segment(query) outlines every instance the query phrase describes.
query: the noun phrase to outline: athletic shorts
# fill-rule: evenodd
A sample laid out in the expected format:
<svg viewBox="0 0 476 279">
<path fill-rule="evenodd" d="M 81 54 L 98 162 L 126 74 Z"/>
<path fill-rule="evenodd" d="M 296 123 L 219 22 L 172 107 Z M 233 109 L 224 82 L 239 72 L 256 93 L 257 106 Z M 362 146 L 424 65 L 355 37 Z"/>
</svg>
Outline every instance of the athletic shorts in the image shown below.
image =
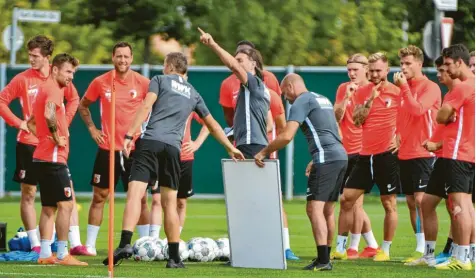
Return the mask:
<svg viewBox="0 0 476 279">
<path fill-rule="evenodd" d="M 93 169 L 93 173 L 91 179 L 91 185 L 100 188 L 109 188 L 109 150 L 98 148 L 94 165 Z M 122 182 L 124 188 L 124 192 L 127 192 L 130 173 L 132 162 L 132 158 L 126 158 L 122 151 L 115 151 L 115 166 L 114 175 L 115 177 L 114 182 L 115 188 L 117 184 L 120 177 Z"/>
<path fill-rule="evenodd" d="M 475 164 L 473 163 L 457 160 L 442 158 L 445 162 L 445 169 L 444 167 L 445 175 L 445 190 L 448 194 L 453 193 L 465 193 L 472 194 L 474 186 Z"/>
<path fill-rule="evenodd" d="M 43 162 L 33 162 L 39 185 L 41 202 L 42 206 L 57 207 L 57 202 L 72 201 L 73 190 L 71 187 L 70 173 L 67 165 L 57 163 Z"/>
<path fill-rule="evenodd" d="M 429 158 L 418 158 L 406 160 L 399 160 L 400 176 L 403 194 L 408 195 L 412 195 L 417 192 L 425 192 L 431 173 L 433 164 L 436 158 L 431 157 Z"/>
<path fill-rule="evenodd" d="M 308 181 L 306 196 L 308 201 L 316 200 L 314 201 L 334 202 L 338 200 L 340 189 L 344 179 L 348 163 L 346 159 L 339 161 L 335 161 L 313 164 L 311 170 Z"/>
<path fill-rule="evenodd" d="M 447 199 L 447 194 L 445 190 L 445 161 L 441 158 L 437 158 L 432 167 L 432 170 L 425 193 L 428 194 L 440 197 L 441 198 Z"/>
<path fill-rule="evenodd" d="M 33 158 L 33 154 L 37 146 L 17 142 L 16 147 L 16 167 L 13 178 L 15 182 L 27 184 L 35 186 L 38 184 L 38 180 L 36 176 L 36 172 L 34 170 Z"/>
<path fill-rule="evenodd" d="M 266 147 L 265 145 L 253 144 L 245 144 L 243 145 L 237 146 L 236 148 L 241 151 L 245 158 L 246 159 L 254 159 L 254 156 L 258 153 L 264 148 Z"/>
<path fill-rule="evenodd" d="M 180 189 L 179 188 L 181 167 L 180 169 L 180 150 L 174 146 L 158 141 L 141 139 L 137 144 L 133 157 L 131 170 L 130 181 L 139 181 L 151 184 L 151 180 L 157 179 L 160 186 L 167 187 L 176 190 Z M 153 189 L 157 183 L 153 183 Z"/>
<path fill-rule="evenodd" d="M 378 187 L 381 195 L 399 194 L 401 192 L 400 187 L 399 169 L 397 156 L 389 151 L 373 155 L 360 155 L 358 161 L 352 170 L 345 186 L 347 188 L 364 190 L 365 193 L 369 193 L 375 183 Z"/>
<path fill-rule="evenodd" d="M 345 184 L 349 177 L 352 170 L 356 164 L 359 158 L 359 154 L 358 153 L 356 154 L 348 154 L 348 164 L 347 166 L 345 175 L 340 189 L 340 194 L 342 194 L 345 186 Z"/>
<path fill-rule="evenodd" d="M 177 198 L 182 199 L 186 199 L 194 195 L 193 187 L 193 183 L 192 179 L 193 175 L 193 164 L 194 160 L 190 160 L 186 161 L 181 161 L 180 164 L 180 171 L 179 188 L 177 194 Z M 151 194 L 160 194 L 160 186 L 159 188 L 160 183 L 156 185 L 158 187 L 152 187 L 151 190 Z"/>
</svg>

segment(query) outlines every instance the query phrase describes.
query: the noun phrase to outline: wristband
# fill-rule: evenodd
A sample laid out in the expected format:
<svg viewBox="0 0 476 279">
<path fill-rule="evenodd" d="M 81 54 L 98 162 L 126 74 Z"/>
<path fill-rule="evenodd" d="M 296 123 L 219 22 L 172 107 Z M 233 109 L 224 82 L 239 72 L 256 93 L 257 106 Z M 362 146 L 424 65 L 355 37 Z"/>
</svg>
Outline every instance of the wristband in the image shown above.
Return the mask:
<svg viewBox="0 0 476 279">
<path fill-rule="evenodd" d="M 128 140 L 133 140 L 133 137 L 126 134 L 124 138 Z"/>
</svg>

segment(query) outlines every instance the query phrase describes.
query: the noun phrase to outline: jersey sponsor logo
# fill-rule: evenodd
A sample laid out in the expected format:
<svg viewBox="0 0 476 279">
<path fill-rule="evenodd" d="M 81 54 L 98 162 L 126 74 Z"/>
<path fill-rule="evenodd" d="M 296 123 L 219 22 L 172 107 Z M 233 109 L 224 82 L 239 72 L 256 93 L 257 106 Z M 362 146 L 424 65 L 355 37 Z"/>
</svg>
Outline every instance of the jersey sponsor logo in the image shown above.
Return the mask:
<svg viewBox="0 0 476 279">
<path fill-rule="evenodd" d="M 191 88 L 188 86 L 180 83 L 174 80 L 171 80 L 171 87 L 173 91 L 180 94 L 185 97 L 190 98 L 191 92 Z"/>
<path fill-rule="evenodd" d="M 129 93 L 132 99 L 136 98 L 137 96 L 137 91 L 134 89 L 133 89 L 129 91 Z"/>
<path fill-rule="evenodd" d="M 100 181 L 100 175 L 98 174 L 94 174 L 94 178 L 93 179 L 94 183 L 99 183 Z"/>
<path fill-rule="evenodd" d="M 19 178 L 22 179 L 24 179 L 26 176 L 26 170 L 20 170 L 19 174 Z"/>
<path fill-rule="evenodd" d="M 70 198 L 72 194 L 71 189 L 71 187 L 67 186 L 69 187 L 64 187 L 64 193 L 67 198 Z"/>
<path fill-rule="evenodd" d="M 111 90 L 109 89 L 107 89 L 104 94 L 106 99 L 110 102 L 111 100 Z"/>
</svg>

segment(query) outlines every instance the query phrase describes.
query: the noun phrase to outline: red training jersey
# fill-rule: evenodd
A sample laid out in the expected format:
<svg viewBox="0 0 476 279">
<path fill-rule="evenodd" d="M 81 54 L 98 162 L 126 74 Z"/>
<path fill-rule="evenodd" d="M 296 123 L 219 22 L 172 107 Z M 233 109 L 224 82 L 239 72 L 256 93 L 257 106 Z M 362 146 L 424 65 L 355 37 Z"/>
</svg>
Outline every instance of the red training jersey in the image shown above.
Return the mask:
<svg viewBox="0 0 476 279">
<path fill-rule="evenodd" d="M 347 154 L 357 154 L 361 151 L 362 131 L 362 127 L 356 127 L 353 120 L 353 114 L 355 106 L 355 93 L 349 99 L 347 103 L 347 107 L 343 109 L 345 109 L 344 115 L 339 125 L 341 130 L 343 145 L 346 150 Z M 345 82 L 340 85 L 337 90 L 336 95 L 336 99 L 335 103 L 340 103 L 344 100 L 346 93 L 347 86 L 351 83 L 349 82 Z"/>
</svg>

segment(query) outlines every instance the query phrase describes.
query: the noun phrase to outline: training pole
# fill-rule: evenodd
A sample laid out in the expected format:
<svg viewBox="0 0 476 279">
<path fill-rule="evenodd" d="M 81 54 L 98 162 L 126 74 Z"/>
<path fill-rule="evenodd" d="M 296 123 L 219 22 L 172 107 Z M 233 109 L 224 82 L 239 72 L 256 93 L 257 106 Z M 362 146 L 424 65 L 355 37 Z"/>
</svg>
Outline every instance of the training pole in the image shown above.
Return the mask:
<svg viewBox="0 0 476 279">
<path fill-rule="evenodd" d="M 115 168 L 115 98 L 115 72 L 113 69 L 112 80 L 111 101 L 111 105 L 110 118 L 111 128 L 109 136 L 110 143 L 109 162 L 109 215 L 108 238 L 108 273 L 110 278 L 113 278 L 113 272 L 114 266 L 113 262 L 114 240 L 114 199 L 115 195 L 114 191 L 115 175 L 114 176 Z"/>
</svg>

